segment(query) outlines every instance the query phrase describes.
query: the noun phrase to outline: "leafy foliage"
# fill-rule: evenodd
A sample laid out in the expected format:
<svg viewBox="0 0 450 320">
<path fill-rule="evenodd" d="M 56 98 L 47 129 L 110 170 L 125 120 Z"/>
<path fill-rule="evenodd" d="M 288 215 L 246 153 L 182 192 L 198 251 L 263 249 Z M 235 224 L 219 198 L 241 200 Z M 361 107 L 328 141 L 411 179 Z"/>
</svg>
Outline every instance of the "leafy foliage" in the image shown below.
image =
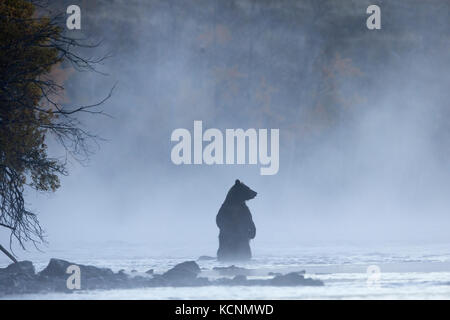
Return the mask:
<svg viewBox="0 0 450 320">
<path fill-rule="evenodd" d="M 59 97 L 64 90 L 62 84 L 58 83 L 52 73 L 63 62 L 71 62 L 72 68 L 94 70 L 93 65 L 103 59 L 93 60 L 85 59 L 77 53 L 79 48 L 90 48 L 95 46 L 85 44 L 79 40 L 66 37 L 61 26 L 60 16 L 48 17 L 36 10 L 36 2 L 21 0 L 5 0 L 0 3 L 0 225 L 11 231 L 10 244 L 15 238 L 23 249 L 26 241 L 31 241 L 34 245 L 44 240 L 44 234 L 35 214 L 26 208 L 24 194 L 27 188 L 45 192 L 52 192 L 60 187 L 59 176 L 67 174 L 65 161 L 50 157 L 47 152 L 46 137 L 51 134 L 72 156 L 89 156 L 88 140 L 96 137 L 83 130 L 74 115 L 79 112 L 102 113 L 93 109 L 104 101 L 94 105 L 67 108 L 61 104 Z"/>
</svg>

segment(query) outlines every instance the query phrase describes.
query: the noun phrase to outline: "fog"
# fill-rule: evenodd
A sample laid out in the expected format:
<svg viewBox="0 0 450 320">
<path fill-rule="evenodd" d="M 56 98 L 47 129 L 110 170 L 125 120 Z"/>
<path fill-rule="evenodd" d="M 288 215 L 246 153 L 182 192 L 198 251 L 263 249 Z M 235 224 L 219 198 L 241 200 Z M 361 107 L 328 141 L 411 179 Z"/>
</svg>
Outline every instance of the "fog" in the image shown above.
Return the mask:
<svg viewBox="0 0 450 320">
<path fill-rule="evenodd" d="M 450 102 L 450 51 L 449 4 L 443 1 L 380 1 L 383 29 L 370 31 L 365 27 L 366 9 L 371 1 L 210 1 L 113 0 L 81 2 L 83 34 L 103 41 L 95 54 L 113 53 L 99 69 L 107 74 L 71 73 L 65 83 L 68 102 L 76 104 L 90 103 L 100 100 L 116 82 L 116 90 L 102 108 L 112 117 L 84 115 L 80 118 L 87 129 L 104 137 L 88 162 L 83 165 L 72 159 L 69 166 L 69 176 L 62 178 L 62 187 L 54 194 L 28 193 L 29 207 L 37 212 L 49 242 L 43 251 L 56 247 L 69 249 L 76 243 L 112 244 L 118 241 L 145 244 L 147 254 L 185 247 L 198 254 L 214 254 L 218 244 L 215 217 L 230 187 L 237 178 L 259 193 L 248 204 L 258 231 L 252 245 L 255 251 L 280 246 L 303 247 L 326 244 L 376 244 L 445 242 L 449 240 L 450 176 L 449 172 Z M 193 120 L 202 120 L 205 128 L 280 129 L 280 168 L 276 175 L 260 176 L 260 165 L 174 165 L 170 159 L 172 131 L 178 128 L 193 130 Z M 62 150 L 50 142 L 52 154 L 63 155 Z M 8 239 L 5 230 L 1 230 L 1 239 Z"/>
</svg>

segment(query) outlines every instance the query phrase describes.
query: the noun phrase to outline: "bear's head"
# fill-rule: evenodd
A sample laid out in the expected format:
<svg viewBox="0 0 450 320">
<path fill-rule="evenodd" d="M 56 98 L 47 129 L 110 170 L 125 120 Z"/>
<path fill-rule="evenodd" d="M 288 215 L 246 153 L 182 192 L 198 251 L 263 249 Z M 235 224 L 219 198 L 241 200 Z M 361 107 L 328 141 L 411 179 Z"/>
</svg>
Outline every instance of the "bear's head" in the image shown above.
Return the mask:
<svg viewBox="0 0 450 320">
<path fill-rule="evenodd" d="M 230 203 L 241 203 L 254 198 L 256 197 L 257 193 L 251 189 L 246 185 L 238 180 L 236 180 L 234 185 L 232 186 L 227 195 L 225 202 Z"/>
</svg>

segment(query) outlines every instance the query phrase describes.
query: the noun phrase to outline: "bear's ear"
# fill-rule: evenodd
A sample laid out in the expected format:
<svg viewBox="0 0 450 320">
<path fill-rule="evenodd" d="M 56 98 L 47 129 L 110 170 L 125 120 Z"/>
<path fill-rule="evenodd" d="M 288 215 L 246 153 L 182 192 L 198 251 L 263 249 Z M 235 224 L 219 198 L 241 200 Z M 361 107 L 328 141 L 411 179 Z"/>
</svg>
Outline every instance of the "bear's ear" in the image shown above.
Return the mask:
<svg viewBox="0 0 450 320">
<path fill-rule="evenodd" d="M 236 186 L 237 185 L 241 183 L 240 182 L 237 178 L 235 181 Z"/>
</svg>

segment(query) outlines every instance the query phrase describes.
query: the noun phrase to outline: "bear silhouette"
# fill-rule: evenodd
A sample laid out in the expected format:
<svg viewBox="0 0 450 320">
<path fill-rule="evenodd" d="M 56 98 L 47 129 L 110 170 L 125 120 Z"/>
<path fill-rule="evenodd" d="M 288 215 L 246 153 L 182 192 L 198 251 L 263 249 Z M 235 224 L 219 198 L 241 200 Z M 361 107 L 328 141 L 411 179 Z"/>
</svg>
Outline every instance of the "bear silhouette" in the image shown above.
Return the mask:
<svg viewBox="0 0 450 320">
<path fill-rule="evenodd" d="M 229 191 L 224 202 L 221 207 L 216 217 L 216 224 L 220 230 L 219 237 L 219 248 L 217 253 L 217 257 L 219 261 L 247 260 L 251 258 L 250 239 L 254 238 L 256 234 L 256 229 L 250 211 L 245 202 L 255 197 L 258 194 L 237 179 Z"/>
</svg>

